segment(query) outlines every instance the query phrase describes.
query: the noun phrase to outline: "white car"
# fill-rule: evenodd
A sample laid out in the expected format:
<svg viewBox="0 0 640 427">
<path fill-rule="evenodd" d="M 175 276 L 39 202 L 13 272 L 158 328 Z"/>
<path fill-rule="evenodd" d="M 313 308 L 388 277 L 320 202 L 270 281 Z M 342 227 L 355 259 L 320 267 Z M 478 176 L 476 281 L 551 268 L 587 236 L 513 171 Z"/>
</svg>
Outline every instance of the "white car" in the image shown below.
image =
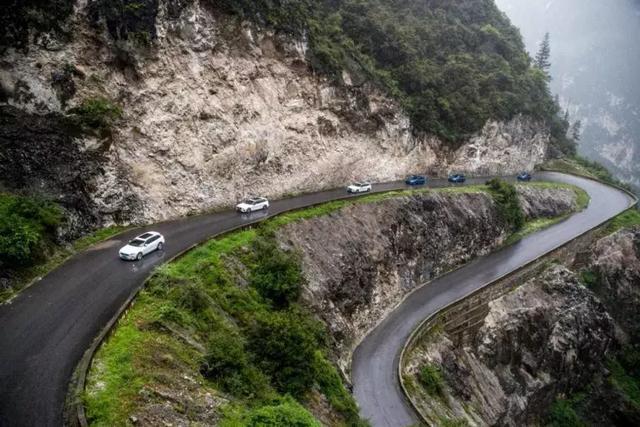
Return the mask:
<svg viewBox="0 0 640 427">
<path fill-rule="evenodd" d="M 372 184 L 368 183 L 357 182 L 347 187 L 347 192 L 352 193 L 357 193 L 370 192 L 372 189 Z"/>
<path fill-rule="evenodd" d="M 265 210 L 269 208 L 269 202 L 266 198 L 260 197 L 255 197 L 246 200 L 236 205 L 236 210 L 243 213 L 247 213 L 256 211 L 261 210 Z"/>
<path fill-rule="evenodd" d="M 159 232 L 150 231 L 136 237 L 128 242 L 125 246 L 120 249 L 119 254 L 120 258 L 124 260 L 141 260 L 144 255 L 157 250 L 162 250 L 165 243 L 164 237 Z"/>
</svg>

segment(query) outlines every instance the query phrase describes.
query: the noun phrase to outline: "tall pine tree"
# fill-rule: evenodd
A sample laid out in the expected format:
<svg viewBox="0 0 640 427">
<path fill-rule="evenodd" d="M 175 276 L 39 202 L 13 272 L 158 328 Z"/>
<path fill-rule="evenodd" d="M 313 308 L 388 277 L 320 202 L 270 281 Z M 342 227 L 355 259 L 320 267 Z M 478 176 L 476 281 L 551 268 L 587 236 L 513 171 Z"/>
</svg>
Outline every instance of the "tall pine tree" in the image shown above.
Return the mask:
<svg viewBox="0 0 640 427">
<path fill-rule="evenodd" d="M 534 66 L 547 73 L 548 73 L 551 65 L 550 60 L 551 53 L 550 40 L 550 35 L 548 31 L 544 37 L 536 54 L 534 61 Z"/>
</svg>

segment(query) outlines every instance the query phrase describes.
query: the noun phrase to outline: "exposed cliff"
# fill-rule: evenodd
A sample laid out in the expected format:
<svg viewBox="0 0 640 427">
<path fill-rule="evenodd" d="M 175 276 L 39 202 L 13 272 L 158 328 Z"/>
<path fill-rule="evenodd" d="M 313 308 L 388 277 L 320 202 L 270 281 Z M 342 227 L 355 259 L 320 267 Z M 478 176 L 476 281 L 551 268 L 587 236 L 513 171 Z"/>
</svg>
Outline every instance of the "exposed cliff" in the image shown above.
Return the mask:
<svg viewBox="0 0 640 427">
<path fill-rule="evenodd" d="M 409 118 L 398 104 L 369 85 L 337 85 L 311 72 L 305 56 L 306 43 L 240 23 L 197 1 L 182 3 L 159 1 L 154 19 L 135 21 L 156 39 L 147 46 L 122 37 L 123 31 L 142 33 L 142 28 L 97 27 L 87 15 L 87 1 L 79 1 L 68 25 L 72 41 L 41 40 L 26 51 L 7 49 L 0 64 L 0 84 L 4 102 L 18 110 L 3 109 L 3 121 L 13 123 L 0 129 L 0 144 L 11 147 L 2 159 L 2 184 L 13 190 L 20 175 L 28 173 L 30 179 L 20 189 L 44 193 L 67 201 L 66 207 L 87 218 L 78 224 L 104 225 L 116 222 L 134 222 L 164 219 L 231 203 L 251 192 L 273 197 L 336 186 L 356 178 L 387 181 L 418 171 L 441 175 L 452 169 L 481 174 L 513 172 L 531 168 L 545 158 L 549 137 L 544 125 L 521 115 L 506 123 L 489 121 L 483 130 L 455 150 L 433 136 L 413 134 Z M 34 120 L 33 114 L 46 115 L 68 112 L 84 100 L 105 96 L 123 108 L 123 117 L 108 135 L 68 138 L 60 151 L 54 138 L 42 135 L 57 134 L 55 123 L 35 134 L 24 127 Z M 74 171 L 57 177 L 57 170 Z M 20 162 L 21 168 L 9 166 Z"/>
<path fill-rule="evenodd" d="M 435 423 L 445 419 L 463 420 L 470 425 L 537 425 L 542 424 L 565 425 L 570 418 L 589 425 L 629 425 L 637 423 L 640 416 L 632 389 L 638 380 L 636 353 L 639 322 L 636 314 L 640 305 L 638 294 L 640 283 L 638 272 L 640 246 L 639 229 L 622 230 L 597 240 L 586 253 L 576 257 L 575 269 L 586 267 L 581 276 L 563 265 L 554 265 L 538 276 L 489 304 L 489 311 L 471 342 L 458 342 L 446 333 L 437 330 L 423 340 L 412 353 L 405 371 L 410 384 L 412 397 L 427 417 Z"/>
<path fill-rule="evenodd" d="M 341 359 L 342 368 L 346 368 L 352 349 L 366 333 L 411 291 L 421 284 L 499 246 L 508 235 L 508 226 L 502 221 L 500 213 L 491 196 L 485 192 L 459 194 L 446 192 L 423 193 L 369 205 L 354 205 L 331 215 L 289 225 L 279 232 L 280 240 L 303 254 L 304 271 L 308 281 L 303 297 L 329 328 Z M 570 189 L 537 189 L 533 187 L 519 188 L 521 198 L 526 204 L 529 219 L 567 214 L 576 207 L 576 194 Z"/>
</svg>

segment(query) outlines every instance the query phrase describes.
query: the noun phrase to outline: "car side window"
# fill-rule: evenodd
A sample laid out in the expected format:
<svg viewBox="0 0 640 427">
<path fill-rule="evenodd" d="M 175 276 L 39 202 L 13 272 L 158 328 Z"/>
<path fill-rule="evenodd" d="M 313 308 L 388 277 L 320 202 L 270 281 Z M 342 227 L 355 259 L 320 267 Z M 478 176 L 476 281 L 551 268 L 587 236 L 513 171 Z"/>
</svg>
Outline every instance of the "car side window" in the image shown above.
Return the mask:
<svg viewBox="0 0 640 427">
<path fill-rule="evenodd" d="M 158 236 L 154 236 L 146 241 L 148 242 L 146 243 L 151 243 L 155 241 L 160 237 Z"/>
</svg>

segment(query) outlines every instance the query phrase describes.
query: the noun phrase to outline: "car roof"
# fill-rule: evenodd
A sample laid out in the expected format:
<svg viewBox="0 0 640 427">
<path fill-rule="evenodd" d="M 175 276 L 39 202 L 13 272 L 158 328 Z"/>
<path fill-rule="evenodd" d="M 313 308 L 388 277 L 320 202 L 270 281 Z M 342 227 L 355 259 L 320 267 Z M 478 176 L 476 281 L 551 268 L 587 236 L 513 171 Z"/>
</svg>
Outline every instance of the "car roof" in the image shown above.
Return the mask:
<svg viewBox="0 0 640 427">
<path fill-rule="evenodd" d="M 140 239 L 145 240 L 151 237 L 159 234 L 160 233 L 153 231 L 149 231 L 151 232 L 146 232 L 136 237 L 135 239 Z"/>
</svg>

